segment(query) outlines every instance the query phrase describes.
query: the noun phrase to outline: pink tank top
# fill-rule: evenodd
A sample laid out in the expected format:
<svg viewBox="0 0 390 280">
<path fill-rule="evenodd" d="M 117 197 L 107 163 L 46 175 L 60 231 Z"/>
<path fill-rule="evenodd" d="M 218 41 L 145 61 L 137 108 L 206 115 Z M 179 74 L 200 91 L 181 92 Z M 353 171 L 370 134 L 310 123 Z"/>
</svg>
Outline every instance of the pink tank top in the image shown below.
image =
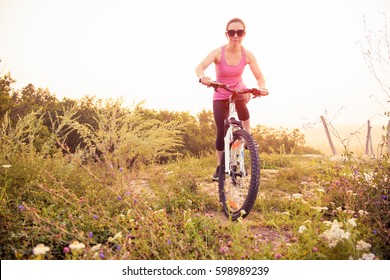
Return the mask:
<svg viewBox="0 0 390 280">
<path fill-rule="evenodd" d="M 237 65 L 233 66 L 227 64 L 225 58 L 225 46 L 222 47 L 220 62 L 216 66 L 216 78 L 217 82 L 218 82 L 232 86 L 236 86 L 233 88 L 244 88 L 246 87 L 242 80 L 242 74 L 246 65 L 246 58 L 245 51 L 242 47 L 242 52 L 241 61 Z M 213 100 L 225 100 L 229 98 L 230 93 L 223 89 L 217 89 L 219 90 L 214 92 Z"/>
</svg>

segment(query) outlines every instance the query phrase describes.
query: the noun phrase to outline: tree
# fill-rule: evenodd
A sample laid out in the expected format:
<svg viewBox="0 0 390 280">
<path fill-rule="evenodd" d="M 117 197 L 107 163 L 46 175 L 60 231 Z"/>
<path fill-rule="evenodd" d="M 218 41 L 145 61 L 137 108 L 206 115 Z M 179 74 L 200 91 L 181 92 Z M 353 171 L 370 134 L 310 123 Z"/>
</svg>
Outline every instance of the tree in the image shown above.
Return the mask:
<svg viewBox="0 0 390 280">
<path fill-rule="evenodd" d="M 0 77 L 0 118 L 4 118 L 2 117 L 4 116 L 6 111 L 10 110 L 13 106 L 12 94 L 13 92 L 11 86 L 15 81 L 11 76 L 9 72 L 2 77 Z"/>
</svg>

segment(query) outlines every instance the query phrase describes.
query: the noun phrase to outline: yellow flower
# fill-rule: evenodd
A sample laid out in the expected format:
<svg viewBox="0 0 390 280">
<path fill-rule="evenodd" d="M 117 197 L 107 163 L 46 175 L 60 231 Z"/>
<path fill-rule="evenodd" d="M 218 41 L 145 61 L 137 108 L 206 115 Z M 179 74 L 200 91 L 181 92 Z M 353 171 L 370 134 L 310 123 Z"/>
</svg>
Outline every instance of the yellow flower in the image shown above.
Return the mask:
<svg viewBox="0 0 390 280">
<path fill-rule="evenodd" d="M 115 233 L 114 237 L 109 237 L 108 240 L 109 242 L 113 242 L 117 240 L 122 238 L 122 233 L 120 232 L 116 234 Z"/>
<path fill-rule="evenodd" d="M 33 254 L 36 256 L 42 256 L 46 255 L 46 253 L 50 251 L 50 248 L 46 246 L 43 244 L 38 244 L 37 246 L 33 248 Z"/>
</svg>

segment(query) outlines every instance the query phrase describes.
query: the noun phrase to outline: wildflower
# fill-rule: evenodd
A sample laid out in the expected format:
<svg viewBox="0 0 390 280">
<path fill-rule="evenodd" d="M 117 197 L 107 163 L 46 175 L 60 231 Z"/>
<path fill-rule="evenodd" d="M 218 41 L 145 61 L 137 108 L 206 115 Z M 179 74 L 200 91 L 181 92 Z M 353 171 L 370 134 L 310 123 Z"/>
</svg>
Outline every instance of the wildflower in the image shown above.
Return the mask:
<svg viewBox="0 0 390 280">
<path fill-rule="evenodd" d="M 113 242 L 122 238 L 122 232 L 120 232 L 116 234 L 115 233 L 114 237 L 109 237 L 108 240 L 109 242 Z"/>
<path fill-rule="evenodd" d="M 50 248 L 46 246 L 43 244 L 38 244 L 37 246 L 33 248 L 33 254 L 36 256 L 42 256 L 46 255 L 46 253 L 50 251 Z"/>
<path fill-rule="evenodd" d="M 319 192 L 325 193 L 326 191 L 322 188 L 317 188 L 315 189 Z"/>
<path fill-rule="evenodd" d="M 91 248 L 91 250 L 92 252 L 100 250 L 100 249 L 102 245 L 103 244 L 98 244 L 94 246 Z"/>
<path fill-rule="evenodd" d="M 168 239 L 167 244 L 170 245 L 172 244 L 171 239 Z"/>
<path fill-rule="evenodd" d="M 93 215 L 93 219 L 97 220 L 98 218 L 98 216 L 97 215 Z"/>
<path fill-rule="evenodd" d="M 25 206 L 23 205 L 19 205 L 18 208 L 21 212 L 22 211 L 26 210 Z"/>
<path fill-rule="evenodd" d="M 376 235 L 378 233 L 377 230 L 373 230 L 373 234 Z"/>
<path fill-rule="evenodd" d="M 223 247 L 220 247 L 219 252 L 221 254 L 227 254 L 229 251 L 229 247 L 225 246 L 221 246 Z"/>
<path fill-rule="evenodd" d="M 3 168 L 8 169 L 12 167 L 13 166 L 9 164 L 7 165 L 2 165 Z"/>
<path fill-rule="evenodd" d="M 274 258 L 277 259 L 281 259 L 282 257 L 283 256 L 279 253 L 275 253 Z"/>
<path fill-rule="evenodd" d="M 349 215 L 354 215 L 355 213 L 355 211 L 353 210 L 347 209 L 342 212 L 345 213 Z"/>
<path fill-rule="evenodd" d="M 356 250 L 360 251 L 369 250 L 367 249 L 371 248 L 371 244 L 366 242 L 362 240 L 358 240 L 360 241 L 357 241 L 356 248 Z"/>
<path fill-rule="evenodd" d="M 296 194 L 291 195 L 294 197 L 292 198 L 298 199 L 302 199 L 303 197 L 303 195 L 298 193 Z"/>
<path fill-rule="evenodd" d="M 383 200 L 387 200 L 387 196 L 386 195 L 382 195 L 381 197 Z"/>
<path fill-rule="evenodd" d="M 350 233 L 349 232 L 345 232 L 341 227 L 342 227 L 342 223 L 340 223 L 336 220 L 334 220 L 329 230 L 327 230 L 323 233 L 321 235 L 322 238 L 328 241 L 328 246 L 331 248 L 335 247 L 338 243 L 344 239 L 349 239 L 350 235 Z"/>
<path fill-rule="evenodd" d="M 356 227 L 357 225 L 356 220 L 358 219 L 354 218 L 352 218 L 348 220 L 347 223 L 353 227 Z"/>
<path fill-rule="evenodd" d="M 298 232 L 300 233 L 298 234 L 303 234 L 307 229 L 308 228 L 304 225 L 301 225 L 299 228 Z"/>
<path fill-rule="evenodd" d="M 123 168 L 121 166 L 119 169 L 120 172 L 123 172 Z"/>
<path fill-rule="evenodd" d="M 327 211 L 328 209 L 328 207 L 311 207 L 311 209 L 313 209 L 319 212 L 323 211 Z"/>
<path fill-rule="evenodd" d="M 63 251 L 65 254 L 70 252 L 70 248 L 69 247 L 65 247 L 64 246 Z"/>
<path fill-rule="evenodd" d="M 375 254 L 371 253 L 364 253 L 362 256 L 362 260 L 374 260 L 376 258 Z"/>
<path fill-rule="evenodd" d="M 363 210 L 359 210 L 358 212 L 360 216 L 364 216 L 370 214 L 368 212 Z"/>
<path fill-rule="evenodd" d="M 71 251 L 75 251 L 76 252 L 81 251 L 85 248 L 85 244 L 81 243 L 80 242 L 76 240 L 77 241 L 74 241 L 71 245 L 70 243 L 69 247 Z"/>
<path fill-rule="evenodd" d="M 99 257 L 102 259 L 106 258 L 105 257 L 104 252 L 101 250 L 99 253 Z"/>
<path fill-rule="evenodd" d="M 93 232 L 89 232 L 88 235 L 89 238 L 92 238 L 93 236 Z"/>
<path fill-rule="evenodd" d="M 319 251 L 318 247 L 313 247 L 312 250 L 313 253 L 315 253 Z"/>
<path fill-rule="evenodd" d="M 117 198 L 119 201 L 123 199 L 121 198 L 123 197 L 119 196 Z"/>
</svg>

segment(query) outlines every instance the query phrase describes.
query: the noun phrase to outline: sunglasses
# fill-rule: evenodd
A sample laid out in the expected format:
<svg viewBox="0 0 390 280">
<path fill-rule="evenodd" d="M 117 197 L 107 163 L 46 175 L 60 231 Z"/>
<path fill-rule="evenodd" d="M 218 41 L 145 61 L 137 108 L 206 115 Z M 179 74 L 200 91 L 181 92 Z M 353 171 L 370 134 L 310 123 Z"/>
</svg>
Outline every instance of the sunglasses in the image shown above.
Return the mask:
<svg viewBox="0 0 390 280">
<path fill-rule="evenodd" d="M 242 37 L 245 33 L 245 30 L 227 30 L 227 33 L 229 37 L 233 37 L 237 34 L 238 37 Z"/>
</svg>

